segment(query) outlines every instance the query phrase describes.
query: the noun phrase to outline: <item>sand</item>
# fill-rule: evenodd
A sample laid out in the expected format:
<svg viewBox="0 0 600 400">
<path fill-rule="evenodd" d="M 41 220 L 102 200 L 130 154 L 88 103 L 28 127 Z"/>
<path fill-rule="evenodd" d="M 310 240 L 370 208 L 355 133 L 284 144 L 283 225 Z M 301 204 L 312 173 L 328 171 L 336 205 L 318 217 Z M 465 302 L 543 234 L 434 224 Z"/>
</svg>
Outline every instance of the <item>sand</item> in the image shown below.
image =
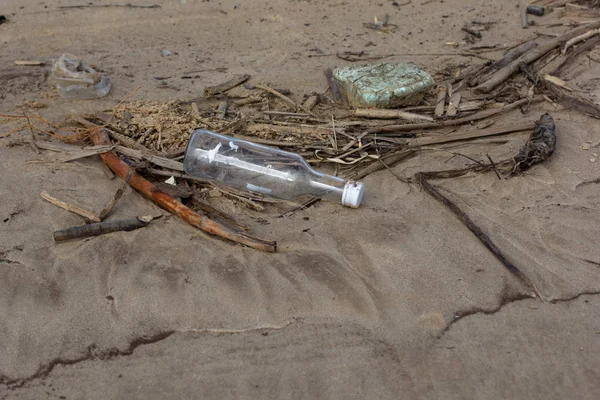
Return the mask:
<svg viewBox="0 0 600 400">
<path fill-rule="evenodd" d="M 42 190 L 92 209 L 101 209 L 121 183 L 105 177 L 96 158 L 57 165 L 26 163 L 39 157 L 27 146 L 7 147 L 8 140 L 0 142 L 0 398 L 128 398 L 500 398 L 593 399 L 600 391 L 600 263 L 599 162 L 591 162 L 600 152 L 600 126 L 595 119 L 545 103 L 535 106 L 526 116 L 517 111 L 498 118 L 496 124 L 532 121 L 550 109 L 557 125 L 557 150 L 550 160 L 517 177 L 499 181 L 494 174 L 477 174 L 435 183 L 479 224 L 533 282 L 544 299 L 530 297 L 533 291 L 510 274 L 452 214 L 417 188 L 402 184 L 386 170 L 367 176 L 364 205 L 356 211 L 325 201 L 285 219 L 265 211 L 262 223 L 242 213 L 256 235 L 278 240 L 280 252 L 269 255 L 212 238 L 169 216 L 144 229 L 56 245 L 50 232 L 80 223 L 81 219 L 41 200 Z M 462 25 L 473 20 L 496 21 L 478 44 L 517 44 L 538 32 L 560 33 L 565 27 L 520 29 L 519 11 L 514 2 L 462 0 L 395 6 L 389 1 L 193 1 L 157 0 L 135 4 L 159 4 L 161 8 L 57 8 L 88 3 L 71 0 L 45 2 L 5 0 L 0 10 L 10 21 L 0 26 L 2 73 L 29 70 L 30 75 L 0 86 L 0 113 L 18 113 L 25 102 L 45 103 L 47 108 L 31 110 L 55 121 L 69 114 L 107 110 L 140 85 L 135 99 L 167 101 L 201 95 L 204 87 L 220 83 L 236 74 L 250 73 L 255 81 L 290 88 L 296 100 L 305 93 L 326 91 L 323 68 L 350 64 L 335 57 L 337 51 L 369 49 L 373 53 L 447 53 L 456 51 L 443 43 L 463 40 Z M 49 60 L 64 52 L 82 55 L 112 77 L 113 89 L 105 99 L 78 102 L 62 100 L 36 67 L 16 67 L 14 59 Z M 429 151 L 393 168 L 404 175 L 466 162 L 444 151 Z M 584 57 L 570 69 L 570 85 L 594 100 L 598 94 L 598 64 Z M 514 154 L 527 137 L 521 133 L 500 144 L 492 141 L 450 150 L 476 156 Z M 478 61 L 467 56 L 396 56 L 389 61 L 415 61 L 434 74 L 449 66 Z M 158 208 L 129 188 L 115 209 L 114 218 L 158 212 Z M 363 23 L 388 14 L 398 30 L 386 34 L 363 28 Z M 159 89 L 153 77 L 165 77 L 171 89 Z M 537 21 L 556 21 L 556 14 Z M 503 52 L 485 54 L 497 60 Z M 161 57 L 163 48 L 174 54 Z"/>
</svg>

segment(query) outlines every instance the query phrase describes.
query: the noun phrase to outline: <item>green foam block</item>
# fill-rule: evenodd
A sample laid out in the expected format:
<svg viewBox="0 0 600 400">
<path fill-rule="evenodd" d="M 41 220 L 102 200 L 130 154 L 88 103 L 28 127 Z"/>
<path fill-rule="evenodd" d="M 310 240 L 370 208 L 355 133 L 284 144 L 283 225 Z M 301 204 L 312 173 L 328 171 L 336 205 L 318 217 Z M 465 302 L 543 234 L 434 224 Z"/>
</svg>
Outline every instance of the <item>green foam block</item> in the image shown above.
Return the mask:
<svg viewBox="0 0 600 400">
<path fill-rule="evenodd" d="M 419 103 L 428 89 L 433 86 L 434 80 L 428 73 L 412 63 L 391 64 L 386 63 L 338 68 L 333 71 L 333 77 L 341 92 L 345 95 L 352 106 L 363 108 L 390 108 L 408 105 L 413 105 Z"/>
</svg>

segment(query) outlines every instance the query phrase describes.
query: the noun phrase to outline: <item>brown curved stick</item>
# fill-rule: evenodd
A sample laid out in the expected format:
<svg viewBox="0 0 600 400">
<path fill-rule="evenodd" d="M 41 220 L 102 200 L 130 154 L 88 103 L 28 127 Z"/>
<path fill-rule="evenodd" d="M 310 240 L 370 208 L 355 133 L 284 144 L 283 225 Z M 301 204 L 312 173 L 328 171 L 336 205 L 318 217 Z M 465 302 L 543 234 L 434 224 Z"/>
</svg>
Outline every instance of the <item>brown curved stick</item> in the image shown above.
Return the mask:
<svg viewBox="0 0 600 400">
<path fill-rule="evenodd" d="M 212 220 L 205 216 L 199 214 L 177 201 L 167 194 L 154 190 L 154 185 L 143 177 L 132 170 L 112 152 L 107 152 L 100 155 L 105 164 L 118 176 L 124 180 L 128 181 L 129 185 L 138 191 L 144 196 L 150 199 L 162 208 L 180 217 L 191 225 L 211 234 L 245 245 L 249 247 L 267 252 L 276 252 L 276 242 L 257 238 L 242 232 L 236 232 Z M 92 130 L 91 137 L 94 144 L 108 144 L 109 140 L 105 131 L 101 128 Z"/>
</svg>

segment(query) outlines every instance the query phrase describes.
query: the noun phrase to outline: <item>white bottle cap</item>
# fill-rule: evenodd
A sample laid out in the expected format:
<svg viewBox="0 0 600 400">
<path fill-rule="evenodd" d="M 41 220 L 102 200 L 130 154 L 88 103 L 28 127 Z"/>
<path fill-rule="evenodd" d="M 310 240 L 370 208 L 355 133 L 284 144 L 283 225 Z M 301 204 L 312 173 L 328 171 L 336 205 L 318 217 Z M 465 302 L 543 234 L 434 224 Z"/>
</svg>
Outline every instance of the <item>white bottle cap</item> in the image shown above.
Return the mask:
<svg viewBox="0 0 600 400">
<path fill-rule="evenodd" d="M 342 204 L 349 207 L 354 208 L 358 208 L 361 202 L 364 192 L 364 186 L 362 182 L 347 182 L 343 190 L 342 197 Z"/>
</svg>

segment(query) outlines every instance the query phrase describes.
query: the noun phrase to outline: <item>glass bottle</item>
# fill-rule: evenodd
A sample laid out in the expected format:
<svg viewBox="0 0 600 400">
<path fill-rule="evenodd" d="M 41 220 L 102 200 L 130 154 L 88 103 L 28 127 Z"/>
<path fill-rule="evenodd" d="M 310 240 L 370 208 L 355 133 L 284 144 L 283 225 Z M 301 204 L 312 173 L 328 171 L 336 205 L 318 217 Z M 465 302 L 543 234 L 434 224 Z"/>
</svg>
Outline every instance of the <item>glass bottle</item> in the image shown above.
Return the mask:
<svg viewBox="0 0 600 400">
<path fill-rule="evenodd" d="M 362 183 L 348 181 L 313 170 L 300 155 L 293 153 L 218 134 L 207 130 L 198 129 L 192 133 L 184 158 L 184 169 L 186 174 L 222 183 L 226 185 L 283 199 L 291 200 L 304 196 L 312 196 L 339 202 L 348 207 L 357 208 L 360 204 L 363 197 L 364 187 Z"/>
</svg>

